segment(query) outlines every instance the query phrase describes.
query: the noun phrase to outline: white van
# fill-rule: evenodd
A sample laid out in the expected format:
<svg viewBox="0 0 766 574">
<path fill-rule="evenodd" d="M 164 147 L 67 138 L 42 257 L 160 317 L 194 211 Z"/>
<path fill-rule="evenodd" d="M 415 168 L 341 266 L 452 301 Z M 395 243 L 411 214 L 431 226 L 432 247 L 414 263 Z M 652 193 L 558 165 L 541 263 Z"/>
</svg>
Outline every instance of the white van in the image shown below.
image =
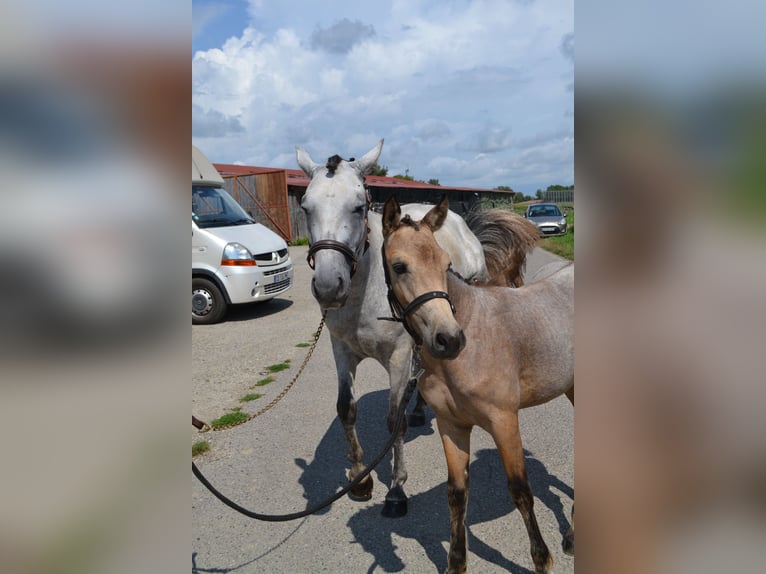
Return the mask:
<svg viewBox="0 0 766 574">
<path fill-rule="evenodd" d="M 223 188 L 223 178 L 197 147 L 192 146 L 192 322 L 196 324 L 208 324 L 220 321 L 225 315 L 228 305 L 268 300 L 288 290 L 292 286 L 293 268 L 286 243 L 281 237 L 264 226 L 255 222 Z"/>
</svg>

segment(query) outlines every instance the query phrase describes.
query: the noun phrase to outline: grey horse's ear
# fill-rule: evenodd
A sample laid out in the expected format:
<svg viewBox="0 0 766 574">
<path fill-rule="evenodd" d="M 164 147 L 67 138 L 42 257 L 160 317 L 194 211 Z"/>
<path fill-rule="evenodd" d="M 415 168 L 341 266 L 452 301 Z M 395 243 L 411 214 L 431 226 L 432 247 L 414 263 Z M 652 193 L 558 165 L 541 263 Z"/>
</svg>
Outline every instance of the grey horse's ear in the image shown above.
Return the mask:
<svg viewBox="0 0 766 574">
<path fill-rule="evenodd" d="M 362 175 L 365 175 L 370 173 L 372 169 L 376 164 L 382 150 L 384 141 L 382 138 L 376 146 L 359 159 L 354 161 L 350 162 L 352 166 L 359 170 Z"/>
<path fill-rule="evenodd" d="M 386 202 L 384 206 L 382 221 L 382 229 L 384 238 L 385 238 L 398 227 L 401 215 L 401 209 L 398 201 L 395 195 L 392 195 Z"/>
<path fill-rule="evenodd" d="M 449 203 L 447 194 L 444 195 L 439 204 L 434 207 L 426 214 L 422 220 L 422 222 L 430 228 L 434 232 L 440 228 L 446 219 L 449 208 Z"/>
<path fill-rule="evenodd" d="M 299 146 L 296 146 L 296 156 L 298 165 L 307 176 L 311 178 L 316 170 L 322 167 L 322 164 L 319 164 L 313 161 L 308 152 L 303 148 Z"/>
</svg>

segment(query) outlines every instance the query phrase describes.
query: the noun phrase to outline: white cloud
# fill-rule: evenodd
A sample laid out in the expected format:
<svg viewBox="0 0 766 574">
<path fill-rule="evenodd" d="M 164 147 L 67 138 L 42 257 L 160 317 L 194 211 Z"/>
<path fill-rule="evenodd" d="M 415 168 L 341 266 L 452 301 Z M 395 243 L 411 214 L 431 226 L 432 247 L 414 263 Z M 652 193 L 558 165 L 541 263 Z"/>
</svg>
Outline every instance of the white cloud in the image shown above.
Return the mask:
<svg viewBox="0 0 766 574">
<path fill-rule="evenodd" d="M 358 20 L 352 22 L 346 17 L 327 28 L 323 28 L 317 27 L 311 36 L 310 41 L 312 49 L 319 49 L 334 53 L 347 53 L 356 45 L 375 36 L 375 28 L 371 25 L 365 24 Z"/>
<path fill-rule="evenodd" d="M 539 177 L 538 185 L 561 182 L 562 163 L 573 157 L 561 151 L 573 142 L 560 135 L 558 147 L 540 148 L 537 156 L 518 144 L 538 134 L 571 134 L 573 99 L 566 87 L 573 82 L 572 62 L 565 57 L 573 25 L 572 2 L 553 0 L 510 4 L 501 0 L 468 2 L 400 1 L 370 5 L 342 0 L 333 15 L 315 14 L 304 2 L 282 2 L 278 11 L 268 3 L 250 2 L 251 25 L 217 49 L 196 53 L 193 60 L 193 103 L 209 115 L 218 112 L 225 118 L 238 118 L 245 131 L 214 140 L 219 160 L 294 167 L 294 145 L 302 145 L 318 158 L 331 155 L 358 156 L 372 147 L 381 136 L 387 138 L 380 161 L 393 173 L 408 168 L 420 179 L 437 178 L 444 184 L 467 186 L 517 185 L 518 178 Z"/>
</svg>

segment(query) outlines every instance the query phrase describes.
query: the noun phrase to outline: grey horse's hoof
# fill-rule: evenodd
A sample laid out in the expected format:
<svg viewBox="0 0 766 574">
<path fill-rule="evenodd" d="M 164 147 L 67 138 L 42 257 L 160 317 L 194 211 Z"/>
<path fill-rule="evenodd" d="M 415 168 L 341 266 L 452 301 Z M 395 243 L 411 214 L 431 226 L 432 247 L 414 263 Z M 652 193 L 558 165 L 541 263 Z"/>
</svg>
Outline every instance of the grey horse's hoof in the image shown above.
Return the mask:
<svg viewBox="0 0 766 574">
<path fill-rule="evenodd" d="M 408 427 L 420 427 L 425 425 L 426 421 L 425 413 L 423 412 L 417 413 L 419 412 L 413 412 L 408 415 Z"/>
<path fill-rule="evenodd" d="M 564 538 L 563 543 L 563 550 L 567 555 L 574 556 L 574 536 L 572 532 L 567 532 Z"/>
<path fill-rule="evenodd" d="M 398 518 L 407 515 L 407 498 L 401 486 L 397 486 L 390 490 L 386 497 L 382 512 L 382 516 L 390 518 Z"/>
<path fill-rule="evenodd" d="M 365 501 L 370 500 L 374 484 L 372 478 L 368 475 L 354 488 L 349 491 L 348 495 L 352 500 L 359 501 Z"/>
</svg>

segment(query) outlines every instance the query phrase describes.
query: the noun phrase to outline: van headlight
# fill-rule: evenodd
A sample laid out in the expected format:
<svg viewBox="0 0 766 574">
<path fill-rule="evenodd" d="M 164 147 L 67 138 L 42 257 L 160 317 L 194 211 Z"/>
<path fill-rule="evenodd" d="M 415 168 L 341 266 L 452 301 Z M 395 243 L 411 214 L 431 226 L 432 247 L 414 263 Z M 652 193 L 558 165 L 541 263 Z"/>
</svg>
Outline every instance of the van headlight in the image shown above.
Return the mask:
<svg viewBox="0 0 766 574">
<path fill-rule="evenodd" d="M 245 246 L 237 242 L 227 243 L 224 249 L 221 265 L 234 266 L 255 266 L 256 262 L 251 253 Z"/>
<path fill-rule="evenodd" d="M 565 225 L 566 223 L 566 217 L 564 217 L 560 220 L 559 225 Z"/>
</svg>

